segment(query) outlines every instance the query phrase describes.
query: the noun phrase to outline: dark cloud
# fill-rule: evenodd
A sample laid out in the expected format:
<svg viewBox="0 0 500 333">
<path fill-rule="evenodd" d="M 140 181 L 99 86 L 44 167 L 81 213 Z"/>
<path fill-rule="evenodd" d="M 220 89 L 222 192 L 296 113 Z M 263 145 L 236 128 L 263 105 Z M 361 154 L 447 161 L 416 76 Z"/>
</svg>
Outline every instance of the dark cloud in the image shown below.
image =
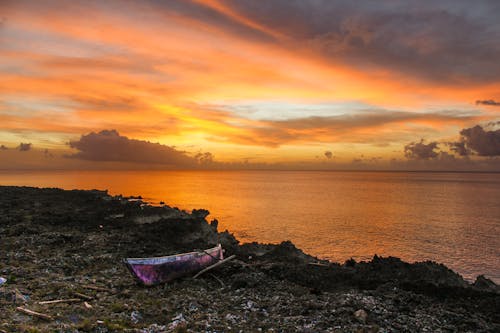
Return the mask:
<svg viewBox="0 0 500 333">
<path fill-rule="evenodd" d="M 495 157 L 500 156 L 500 129 L 494 130 L 485 130 L 480 124 L 473 127 L 460 130 L 460 139 L 455 142 L 444 142 L 443 144 L 449 146 L 450 150 L 457 155 L 463 157 L 468 160 L 467 156 L 472 155 L 476 155 L 488 157 Z M 412 142 L 404 147 L 405 156 L 409 159 L 418 160 L 424 160 L 433 159 L 439 156 L 439 160 L 448 162 L 457 160 L 453 155 L 443 151 L 438 151 L 438 142 L 431 142 L 426 144 L 423 139 L 418 142 Z M 497 126 L 500 122 L 490 122 L 485 126 Z"/>
<path fill-rule="evenodd" d="M 406 145 L 404 148 L 405 157 L 409 159 L 422 160 L 432 159 L 438 157 L 439 153 L 435 151 L 438 147 L 438 142 L 432 142 L 425 144 L 423 139 L 421 139 L 420 142 L 412 142 Z"/>
<path fill-rule="evenodd" d="M 20 143 L 19 147 L 18 145 L 18 150 L 23 151 L 27 151 L 31 150 L 32 146 L 32 144 L 30 143 Z"/>
<path fill-rule="evenodd" d="M 491 121 L 493 122 L 488 122 L 485 127 L 491 127 L 500 126 L 500 121 Z"/>
<path fill-rule="evenodd" d="M 490 99 L 491 100 L 478 100 L 476 101 L 476 105 L 480 105 L 495 106 L 500 106 L 500 102 L 495 101 Z"/>
<path fill-rule="evenodd" d="M 180 151 L 172 147 L 156 143 L 128 138 L 119 134 L 116 130 L 104 130 L 97 133 L 93 132 L 86 135 L 82 135 L 80 139 L 69 143 L 70 147 L 78 150 L 78 152 L 67 157 L 96 161 L 109 161 L 128 162 L 148 164 L 162 164 L 175 167 L 193 167 L 197 166 L 199 161 L 205 161 L 208 157 L 196 158 L 190 157 L 186 152 Z"/>
<path fill-rule="evenodd" d="M 460 156 L 466 156 L 470 154 L 470 149 L 467 148 L 464 141 L 460 141 L 456 142 L 452 142 L 446 143 L 450 146 L 450 150 L 454 152 Z"/>
<path fill-rule="evenodd" d="M 214 157 L 212 153 L 209 152 L 201 153 L 202 152 L 198 153 L 193 157 L 198 161 L 199 164 L 204 165 L 210 164 L 214 163 Z"/>
<path fill-rule="evenodd" d="M 460 132 L 461 140 L 466 148 L 481 156 L 500 156 L 500 129 L 496 130 L 486 131 L 479 125 L 477 125 L 471 128 L 464 129 Z"/>
<path fill-rule="evenodd" d="M 326 158 L 331 159 L 333 158 L 333 153 L 330 151 L 325 151 L 324 154 L 326 157 Z"/>
<path fill-rule="evenodd" d="M 169 12 L 174 12 L 196 20 L 220 27 L 222 30 L 242 36 L 246 38 L 263 41 L 271 41 L 275 38 L 261 29 L 257 29 L 241 22 L 229 16 L 224 14 L 209 6 L 195 1 L 171 0 L 167 2 L 159 0 L 150 0 L 148 1 L 162 11 Z"/>
<path fill-rule="evenodd" d="M 388 68 L 418 77 L 439 81 L 451 81 L 463 83 L 464 80 L 477 82 L 496 81 L 500 74 L 500 66 L 496 63 L 500 56 L 500 45 L 498 41 L 500 37 L 500 3 L 495 1 L 484 1 L 471 6 L 469 0 L 443 1 L 433 2 L 355 1 L 345 0 L 311 1 L 270 0 L 263 2 L 240 0 L 224 0 L 226 4 L 252 20 L 288 36 L 282 43 L 297 44 L 308 44 L 324 56 L 337 62 L 341 61 L 352 64 L 359 68 L 369 69 L 373 67 Z"/>
</svg>

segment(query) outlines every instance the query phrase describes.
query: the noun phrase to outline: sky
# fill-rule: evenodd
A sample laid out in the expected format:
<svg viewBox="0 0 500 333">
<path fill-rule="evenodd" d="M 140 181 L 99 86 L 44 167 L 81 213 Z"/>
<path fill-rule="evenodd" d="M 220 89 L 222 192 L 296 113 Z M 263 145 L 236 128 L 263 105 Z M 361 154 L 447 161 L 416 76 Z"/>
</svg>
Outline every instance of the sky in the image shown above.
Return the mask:
<svg viewBox="0 0 500 333">
<path fill-rule="evenodd" d="M 396 1 L 276 0 L 92 1 L 0 0 L 0 169 L 207 168 L 489 170 L 500 170 L 500 1 Z"/>
</svg>

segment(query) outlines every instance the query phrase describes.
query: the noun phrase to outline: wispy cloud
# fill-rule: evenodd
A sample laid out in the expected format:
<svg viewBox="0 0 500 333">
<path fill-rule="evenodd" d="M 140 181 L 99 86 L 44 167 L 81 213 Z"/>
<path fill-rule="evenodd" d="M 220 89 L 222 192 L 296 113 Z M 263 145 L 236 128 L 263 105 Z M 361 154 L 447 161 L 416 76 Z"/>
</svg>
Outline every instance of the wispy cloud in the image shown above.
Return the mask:
<svg viewBox="0 0 500 333">
<path fill-rule="evenodd" d="M 480 105 L 493 106 L 500 106 L 500 102 L 495 101 L 490 99 L 491 100 L 478 100 L 476 101 L 476 105 Z"/>
<path fill-rule="evenodd" d="M 453 112 L 445 111 L 430 113 L 395 111 L 389 110 L 364 110 L 332 116 L 315 116 L 285 120 L 260 121 L 253 124 L 249 124 L 241 131 L 226 139 L 245 144 L 278 147 L 285 144 L 316 142 L 375 143 L 368 138 L 376 136 L 375 142 L 381 142 L 394 140 L 398 141 L 409 134 L 413 125 L 418 125 L 430 128 L 443 126 L 443 124 L 460 124 L 475 120 L 478 114 L 457 111 Z M 394 128 L 398 128 L 400 132 L 398 139 L 394 135 Z"/>
</svg>

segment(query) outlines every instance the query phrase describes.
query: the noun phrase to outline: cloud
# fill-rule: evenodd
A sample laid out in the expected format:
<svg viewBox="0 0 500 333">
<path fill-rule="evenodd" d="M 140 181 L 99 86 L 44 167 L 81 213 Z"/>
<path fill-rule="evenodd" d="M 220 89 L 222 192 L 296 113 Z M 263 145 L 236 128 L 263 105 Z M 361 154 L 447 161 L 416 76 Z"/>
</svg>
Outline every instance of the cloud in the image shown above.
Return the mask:
<svg viewBox="0 0 500 333">
<path fill-rule="evenodd" d="M 174 167 L 195 167 L 200 162 L 211 161 L 211 155 L 203 155 L 197 158 L 190 157 L 186 152 L 180 151 L 172 147 L 156 143 L 128 138 L 119 134 L 116 130 L 104 130 L 97 133 L 93 132 L 86 135 L 82 135 L 79 140 L 69 142 L 70 147 L 80 151 L 67 157 L 95 161 L 108 161 L 129 162 L 147 164 L 162 164 Z"/>
<path fill-rule="evenodd" d="M 162 1 L 152 0 L 151 2 L 155 4 L 157 10 L 161 10 L 167 13 L 172 12 L 186 16 L 193 20 L 214 26 L 226 32 L 237 35 L 244 38 L 259 40 L 265 42 L 271 42 L 275 37 L 275 33 L 269 29 L 249 20 L 233 11 L 230 6 L 225 6 L 217 1 L 205 0 L 184 1 L 180 0 L 173 0 L 166 2 Z"/>
<path fill-rule="evenodd" d="M 460 140 L 452 142 L 442 142 L 449 147 L 450 151 L 463 158 L 457 160 L 454 155 L 444 151 L 440 151 L 438 148 L 439 143 L 435 141 L 426 144 L 423 139 L 418 142 L 412 142 L 404 147 L 405 157 L 411 160 L 429 160 L 436 159 L 444 166 L 450 166 L 452 162 L 463 161 L 462 166 L 467 165 L 474 167 L 468 156 L 475 155 L 486 157 L 496 157 L 500 156 L 500 129 L 494 130 L 485 130 L 480 124 L 473 127 L 460 130 Z M 496 126 L 499 122 L 490 122 L 486 126 Z M 497 158 L 492 165 L 499 164 Z"/>
<path fill-rule="evenodd" d="M 282 120 L 264 120 L 254 123 L 247 124 L 239 131 L 227 137 L 227 141 L 248 145 L 256 145 L 272 147 L 278 147 L 285 144 L 312 142 L 384 143 L 397 141 L 403 138 L 408 140 L 408 136 L 414 136 L 414 130 L 406 130 L 405 125 L 420 125 L 424 130 L 448 124 L 455 123 L 459 124 L 476 119 L 477 114 L 460 110 L 433 112 L 406 112 L 394 110 L 373 109 L 371 110 L 360 110 L 333 116 L 313 116 Z"/>
<path fill-rule="evenodd" d="M 432 142 L 425 144 L 423 139 L 419 142 L 412 142 L 406 145 L 405 145 L 404 149 L 405 157 L 409 159 L 422 160 L 432 159 L 438 157 L 439 153 L 434 150 L 438 147 L 438 142 Z"/>
<path fill-rule="evenodd" d="M 202 152 L 198 153 L 193 157 L 198 161 L 199 164 L 204 165 L 208 165 L 214 163 L 214 155 L 211 153 L 209 152 L 201 153 Z"/>
<path fill-rule="evenodd" d="M 465 142 L 463 141 L 459 141 L 457 142 L 450 142 L 446 143 L 450 146 L 450 150 L 454 152 L 460 156 L 466 156 L 470 154 L 470 149 L 467 148 Z"/>
<path fill-rule="evenodd" d="M 476 105 L 480 105 L 495 106 L 500 106 L 500 102 L 495 101 L 491 99 L 489 100 L 478 100 L 476 101 Z"/>
<path fill-rule="evenodd" d="M 500 121 L 491 121 L 493 122 L 488 122 L 485 127 L 491 127 L 500 126 Z"/>
<path fill-rule="evenodd" d="M 461 138 L 464 146 L 474 152 L 480 156 L 500 156 L 500 129 L 497 130 L 485 131 L 482 126 L 478 125 L 471 128 L 467 128 L 460 131 Z"/>
<path fill-rule="evenodd" d="M 431 2 L 421 2 L 409 4 L 397 3 L 391 1 L 365 2 L 344 0 L 328 1 L 299 1 L 277 0 L 266 1 L 265 5 L 242 0 L 225 0 L 224 2 L 250 19 L 271 29 L 278 30 L 289 38 L 283 43 L 308 45 L 321 55 L 335 62 L 340 61 L 366 69 L 384 68 L 422 78 L 437 81 L 496 81 L 500 73 L 500 67 L 495 64 L 500 55 L 500 47 L 497 42 L 500 32 L 497 18 L 499 13 L 498 6 L 492 2 L 482 2 L 481 6 L 470 6 L 470 2 L 466 0 Z"/>
<path fill-rule="evenodd" d="M 304 158 L 327 149 L 335 150 L 336 160 L 342 160 L 353 143 L 369 152 L 391 155 L 391 150 L 421 137 L 434 141 L 456 135 L 456 129 L 496 119 L 491 109 L 470 105 L 479 97 L 498 99 L 499 76 L 498 9 L 489 1 L 476 6 L 462 0 L 402 4 L 380 0 L 376 5 L 368 1 L 307 1 L 269 0 L 264 2 L 212 0 L 126 2 L 118 1 L 77 0 L 62 4 L 56 0 L 8 2 L 3 15 L 9 18 L 2 29 L 0 101 L 0 140 L 10 147 L 39 135 L 34 147 L 59 148 L 68 140 L 101 128 L 118 129 L 129 137 L 161 142 L 184 147 L 193 144 L 216 153 L 219 160 L 234 161 L 244 156 L 264 152 L 261 162 Z M 265 107 L 273 102 L 299 105 L 296 111 L 282 116 Z M 257 106 L 259 117 L 246 118 L 235 109 L 239 103 Z M 214 163 L 209 156 L 183 153 L 195 160 L 177 163 Z M 210 111 L 197 106 L 218 104 L 235 107 Z M 75 152 L 86 158 L 98 158 L 94 149 Z M 458 109 L 447 112 L 432 112 L 449 104 Z M 313 106 L 332 105 L 332 111 Z M 473 111 L 460 113 L 461 106 Z M 87 17 L 92 17 L 94 24 L 88 25 Z"/>
<path fill-rule="evenodd" d="M 327 159 L 332 159 L 333 155 L 334 154 L 330 151 L 325 151 L 324 154 L 325 155 Z"/>
<path fill-rule="evenodd" d="M 31 150 L 32 146 L 32 144 L 30 143 L 20 143 L 19 147 L 18 145 L 18 150 L 21 151 L 27 151 Z"/>
</svg>

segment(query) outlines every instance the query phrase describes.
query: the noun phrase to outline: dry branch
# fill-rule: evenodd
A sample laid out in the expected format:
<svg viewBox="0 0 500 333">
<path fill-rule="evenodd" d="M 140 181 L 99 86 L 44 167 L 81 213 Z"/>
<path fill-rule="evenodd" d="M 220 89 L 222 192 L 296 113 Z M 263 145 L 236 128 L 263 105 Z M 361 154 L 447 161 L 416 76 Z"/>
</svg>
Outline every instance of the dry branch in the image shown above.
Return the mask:
<svg viewBox="0 0 500 333">
<path fill-rule="evenodd" d="M 213 274 L 210 274 L 211 278 L 212 277 L 220 283 L 223 288 L 225 285 L 223 282 L 223 281 Z"/>
<path fill-rule="evenodd" d="M 193 278 L 195 279 L 200 276 L 200 275 L 221 265 L 236 257 L 235 255 L 231 255 L 231 256 L 220 261 L 202 270 L 196 274 Z"/>
<path fill-rule="evenodd" d="M 21 307 L 17 307 L 16 310 L 23 313 L 28 314 L 28 315 L 43 319 L 48 321 L 52 321 L 53 319 L 53 317 L 49 315 L 44 314 L 37 312 Z"/>
<path fill-rule="evenodd" d="M 113 292 L 112 290 L 107 288 L 101 287 L 90 285 L 83 285 L 80 287 L 87 289 L 98 291 L 107 292 Z"/>
<path fill-rule="evenodd" d="M 72 294 L 80 298 L 81 299 L 88 300 L 86 301 L 93 300 L 93 297 L 77 292 L 73 292 Z"/>
<path fill-rule="evenodd" d="M 38 302 L 38 304 L 44 305 L 51 304 L 66 303 L 70 303 L 81 302 L 82 300 L 78 298 L 79 299 L 74 298 L 76 299 L 59 299 L 55 300 L 45 301 Z"/>
</svg>

